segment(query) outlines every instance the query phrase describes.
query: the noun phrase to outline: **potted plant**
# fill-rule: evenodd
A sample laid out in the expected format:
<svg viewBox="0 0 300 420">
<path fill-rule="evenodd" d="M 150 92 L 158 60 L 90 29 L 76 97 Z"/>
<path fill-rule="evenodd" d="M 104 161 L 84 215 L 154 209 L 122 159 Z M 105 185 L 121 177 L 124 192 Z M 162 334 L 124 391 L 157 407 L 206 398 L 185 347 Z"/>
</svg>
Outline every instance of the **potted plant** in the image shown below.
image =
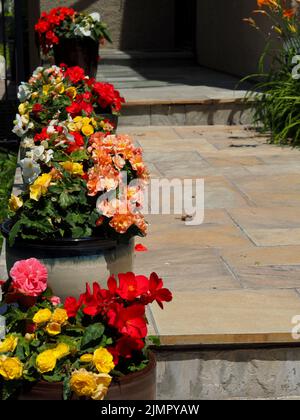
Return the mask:
<svg viewBox="0 0 300 420">
<path fill-rule="evenodd" d="M 35 28 L 41 48 L 44 54 L 54 53 L 55 63 L 58 65 L 63 62 L 70 66 L 81 66 L 90 77 L 96 77 L 99 58 L 99 40 L 102 44 L 105 40 L 112 42 L 106 24 L 102 21 L 99 13 L 93 13 L 89 14 L 76 12 L 73 8 L 59 7 L 51 10 L 49 13 L 43 12 Z"/>
<path fill-rule="evenodd" d="M 32 146 L 35 141 L 43 140 L 44 134 L 48 128 L 66 121 L 72 132 L 74 118 L 79 117 L 99 118 L 96 125 L 94 121 L 94 128 L 107 132 L 115 131 L 117 127 L 117 117 L 122 109 L 122 105 L 125 101 L 112 84 L 97 82 L 86 75 L 83 69 L 77 66 L 73 67 L 68 67 L 64 64 L 59 67 L 55 66 L 48 68 L 39 67 L 34 71 L 32 76 L 27 83 L 22 83 L 19 87 L 18 94 L 18 98 L 20 102 L 19 111 L 14 122 L 14 127 L 13 132 L 18 136 L 24 140 L 24 147 Z M 100 114 L 105 116 L 100 119 Z"/>
<path fill-rule="evenodd" d="M 1 227 L 6 239 L 6 258 L 8 270 L 18 260 L 35 256 L 42 260 L 49 269 L 49 282 L 55 293 L 63 297 L 70 293 L 78 296 L 84 284 L 92 277 L 133 271 L 134 237 L 138 235 L 142 236 L 146 235 L 147 225 L 141 212 L 142 208 L 143 191 L 148 179 L 148 173 L 142 157 L 142 150 L 134 146 L 132 139 L 128 136 L 111 134 L 112 125 L 98 118 L 94 111 L 94 98 L 100 98 L 94 91 L 94 84 L 89 85 L 89 79 L 84 78 L 79 68 L 73 68 L 63 71 L 56 67 L 45 70 L 39 70 L 28 85 L 22 85 L 27 97 L 20 107 L 20 126 L 16 126 L 26 137 L 23 142 L 27 147 L 25 157 L 20 163 L 24 181 L 24 191 L 18 196 L 13 195 L 10 201 L 10 219 Z M 40 90 L 48 91 L 46 95 L 39 96 Z"/>
<path fill-rule="evenodd" d="M 0 342 L 0 381 L 1 399 L 39 400 L 86 399 L 101 400 L 105 399 L 146 400 L 155 399 L 156 378 L 154 357 L 149 353 L 147 335 L 146 306 L 155 301 L 163 308 L 163 302 L 169 302 L 173 299 L 171 292 L 163 287 L 163 282 L 154 272 L 149 278 L 131 273 L 120 274 L 118 280 L 114 277 L 109 277 L 107 289 L 103 289 L 95 282 L 92 291 L 88 284 L 85 293 L 81 294 L 79 299 L 68 297 L 62 305 L 59 297 L 54 296 L 47 284 L 47 269 L 36 259 L 17 262 L 10 272 L 10 279 L 2 284 L 4 312 L 7 334 L 4 340 Z"/>
</svg>

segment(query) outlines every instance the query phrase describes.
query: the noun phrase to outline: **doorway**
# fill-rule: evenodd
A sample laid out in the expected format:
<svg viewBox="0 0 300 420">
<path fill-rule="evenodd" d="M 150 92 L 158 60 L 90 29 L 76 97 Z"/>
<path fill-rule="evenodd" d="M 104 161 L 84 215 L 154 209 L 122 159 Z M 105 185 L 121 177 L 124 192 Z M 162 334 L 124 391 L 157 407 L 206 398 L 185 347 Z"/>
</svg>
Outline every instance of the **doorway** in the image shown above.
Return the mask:
<svg viewBox="0 0 300 420">
<path fill-rule="evenodd" d="M 182 0 L 175 0 L 175 48 L 179 50 L 185 50 L 195 52 L 196 48 L 196 40 L 197 4 L 197 0 L 189 0 L 183 3 Z"/>
</svg>

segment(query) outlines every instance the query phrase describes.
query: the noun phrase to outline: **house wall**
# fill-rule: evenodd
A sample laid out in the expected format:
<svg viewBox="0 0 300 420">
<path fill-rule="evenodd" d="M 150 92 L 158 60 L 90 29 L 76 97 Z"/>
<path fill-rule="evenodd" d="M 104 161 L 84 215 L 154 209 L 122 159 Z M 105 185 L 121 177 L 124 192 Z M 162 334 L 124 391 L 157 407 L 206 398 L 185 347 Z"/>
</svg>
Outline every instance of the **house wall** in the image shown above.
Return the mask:
<svg viewBox="0 0 300 420">
<path fill-rule="evenodd" d="M 259 59 L 264 49 L 265 43 L 264 39 L 260 33 L 243 21 L 243 18 L 251 17 L 251 12 L 257 8 L 257 0 L 198 0 L 197 17 L 197 56 L 199 64 L 204 66 L 235 75 L 240 76 L 251 74 L 256 72 Z M 265 29 L 268 29 L 268 20 L 264 17 L 257 16 L 256 19 Z"/>
<path fill-rule="evenodd" d="M 69 6 L 73 7 L 77 10 L 99 11 L 104 19 L 108 24 L 114 41 L 113 48 L 119 48 L 125 50 L 173 50 L 175 41 L 175 0 L 54 0 L 41 0 L 41 10 L 49 10 L 54 7 L 61 6 Z"/>
</svg>

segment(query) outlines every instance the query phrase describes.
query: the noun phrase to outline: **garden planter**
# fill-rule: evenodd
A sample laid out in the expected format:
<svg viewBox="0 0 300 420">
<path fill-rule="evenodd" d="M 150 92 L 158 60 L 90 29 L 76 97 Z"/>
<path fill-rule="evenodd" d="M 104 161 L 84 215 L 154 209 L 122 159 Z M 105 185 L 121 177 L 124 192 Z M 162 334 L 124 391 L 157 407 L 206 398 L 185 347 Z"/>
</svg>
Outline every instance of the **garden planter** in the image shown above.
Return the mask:
<svg viewBox="0 0 300 420">
<path fill-rule="evenodd" d="M 115 241 L 104 240 L 96 237 L 82 239 L 69 239 L 34 241 L 28 241 L 16 240 L 15 244 L 11 247 L 6 240 L 6 260 L 8 272 L 11 269 L 15 262 L 33 257 L 38 259 L 45 264 L 48 270 L 48 283 L 55 295 L 59 296 L 63 299 L 69 296 L 79 297 L 79 296 L 85 288 L 85 284 L 96 281 L 105 287 L 108 276 L 114 274 L 133 272 L 134 244 L 134 238 L 126 243 L 119 243 Z M 9 222 L 2 224 L 2 232 L 7 239 L 10 227 Z"/>
<path fill-rule="evenodd" d="M 54 53 L 55 63 L 58 67 L 62 63 L 63 63 L 70 67 L 75 66 L 79 66 L 85 70 L 85 74 L 92 78 L 96 78 L 99 58 L 99 43 L 90 38 L 86 37 L 84 38 L 61 38 L 58 45 L 54 45 Z"/>
<path fill-rule="evenodd" d="M 148 366 L 142 371 L 125 376 L 117 382 L 113 382 L 105 399 L 109 401 L 122 400 L 132 401 L 139 400 L 156 400 L 156 361 L 154 355 L 150 352 L 150 361 Z M 62 384 L 55 384 L 43 382 L 40 382 L 29 389 L 21 393 L 18 398 L 20 400 L 62 400 L 63 390 Z M 78 399 L 74 397 L 73 399 Z"/>
</svg>

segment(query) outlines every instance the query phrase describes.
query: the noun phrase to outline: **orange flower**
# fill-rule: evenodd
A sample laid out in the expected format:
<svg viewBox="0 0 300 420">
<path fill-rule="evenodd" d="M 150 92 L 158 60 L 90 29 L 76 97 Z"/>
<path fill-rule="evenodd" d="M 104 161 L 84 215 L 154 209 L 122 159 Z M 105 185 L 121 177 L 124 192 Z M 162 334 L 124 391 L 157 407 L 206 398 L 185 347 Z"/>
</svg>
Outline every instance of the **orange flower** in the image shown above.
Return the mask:
<svg viewBox="0 0 300 420">
<path fill-rule="evenodd" d="M 295 9 L 285 9 L 283 12 L 283 16 L 288 19 L 292 19 L 295 15 L 296 13 Z"/>
<path fill-rule="evenodd" d="M 135 217 L 131 214 L 118 214 L 114 216 L 110 222 L 110 226 L 114 229 L 119 233 L 121 234 L 125 234 L 128 230 L 134 223 L 135 221 Z"/>
<path fill-rule="evenodd" d="M 274 8 L 278 8 L 278 4 L 276 0 L 257 0 L 257 3 L 259 7 L 268 6 L 266 7 Z"/>
</svg>

